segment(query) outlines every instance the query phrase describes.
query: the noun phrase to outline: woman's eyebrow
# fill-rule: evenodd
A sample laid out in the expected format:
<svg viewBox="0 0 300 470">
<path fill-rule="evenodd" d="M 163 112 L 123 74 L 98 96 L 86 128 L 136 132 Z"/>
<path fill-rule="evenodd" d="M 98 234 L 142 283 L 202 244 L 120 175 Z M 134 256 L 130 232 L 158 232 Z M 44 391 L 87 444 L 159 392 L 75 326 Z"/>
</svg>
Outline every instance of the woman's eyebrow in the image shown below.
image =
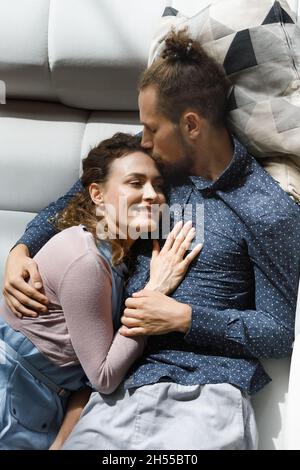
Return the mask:
<svg viewBox="0 0 300 470">
<path fill-rule="evenodd" d="M 132 173 L 126 175 L 127 178 L 132 177 L 142 178 L 146 178 L 146 175 L 142 173 L 139 173 L 136 172 Z M 162 180 L 164 179 L 161 175 L 157 175 L 152 179 L 157 180 Z"/>
</svg>

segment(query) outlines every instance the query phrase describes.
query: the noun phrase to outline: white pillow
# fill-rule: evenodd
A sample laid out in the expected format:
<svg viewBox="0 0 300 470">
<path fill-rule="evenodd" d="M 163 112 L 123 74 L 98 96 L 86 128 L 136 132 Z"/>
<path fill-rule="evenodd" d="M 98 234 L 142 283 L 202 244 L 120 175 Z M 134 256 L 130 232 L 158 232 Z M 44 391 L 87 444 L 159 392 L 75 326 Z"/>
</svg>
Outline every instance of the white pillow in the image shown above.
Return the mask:
<svg viewBox="0 0 300 470">
<path fill-rule="evenodd" d="M 291 196 L 300 202 L 300 28 L 296 23 L 295 15 L 290 9 L 286 1 L 259 0 L 254 2 L 247 0 L 222 0 L 213 3 L 195 15 L 189 18 L 170 7 L 166 9 L 150 49 L 149 65 L 159 56 L 164 48 L 164 40 L 172 27 L 176 30 L 187 28 L 189 36 L 198 41 L 208 54 L 222 64 L 233 85 L 228 102 L 228 124 L 229 128 Z"/>
</svg>

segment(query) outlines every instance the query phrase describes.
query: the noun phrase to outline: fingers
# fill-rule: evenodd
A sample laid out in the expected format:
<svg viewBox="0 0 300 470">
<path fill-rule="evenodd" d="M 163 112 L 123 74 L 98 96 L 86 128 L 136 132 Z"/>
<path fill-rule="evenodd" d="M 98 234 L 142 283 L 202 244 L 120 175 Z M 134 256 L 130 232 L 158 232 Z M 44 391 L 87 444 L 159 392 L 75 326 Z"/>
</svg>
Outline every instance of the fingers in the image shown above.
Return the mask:
<svg viewBox="0 0 300 470">
<path fill-rule="evenodd" d="M 190 264 L 197 256 L 201 252 L 203 245 L 204 244 L 198 243 L 189 254 L 185 257 L 183 261 L 184 261 L 186 268 L 190 265 Z"/>
<path fill-rule="evenodd" d="M 130 297 L 126 299 L 125 304 L 126 308 L 131 309 L 135 309 L 139 307 L 140 302 L 138 298 L 137 298 Z"/>
<path fill-rule="evenodd" d="M 139 327 L 140 325 L 140 324 L 138 319 L 124 316 L 121 319 L 121 323 L 128 328 Z"/>
<path fill-rule="evenodd" d="M 143 289 L 143 290 L 136 292 L 132 294 L 132 297 L 137 298 L 145 297 L 147 293 L 147 289 Z"/>
<path fill-rule="evenodd" d="M 15 309 L 13 305 L 10 301 L 8 297 L 7 297 L 5 293 L 4 296 L 6 303 L 11 311 L 19 318 L 22 318 L 23 315 Z"/>
<path fill-rule="evenodd" d="M 10 283 L 6 283 L 5 288 L 4 287 L 5 292 L 13 296 L 16 295 L 18 300 L 20 301 L 18 294 L 25 296 L 29 300 L 35 300 L 39 305 L 39 309 L 45 306 L 42 304 L 47 304 L 48 300 L 46 296 L 41 293 L 36 289 L 32 287 L 20 276 L 18 279 Z"/>
<path fill-rule="evenodd" d="M 152 258 L 153 259 L 157 257 L 160 252 L 160 246 L 158 240 L 153 240 Z"/>
<path fill-rule="evenodd" d="M 10 309 L 17 317 L 22 318 L 23 316 L 32 317 L 34 317 L 33 318 L 38 316 L 38 313 L 34 311 L 30 310 L 23 305 L 17 300 L 13 297 L 8 297 L 6 293 L 5 295 L 5 299 L 7 304 Z"/>
<path fill-rule="evenodd" d="M 141 315 L 140 314 L 136 309 L 132 309 L 126 308 L 124 311 L 123 315 L 121 318 L 121 323 L 127 327 L 129 328 L 136 327 L 140 326 L 141 319 Z"/>
<path fill-rule="evenodd" d="M 119 330 L 119 333 L 123 336 L 129 337 L 133 337 L 141 335 L 144 335 L 145 333 L 144 329 L 142 328 L 136 327 L 138 328 L 127 328 L 127 327 L 123 325 Z"/>
<path fill-rule="evenodd" d="M 177 222 L 170 233 L 169 233 L 165 243 L 161 251 L 163 254 L 165 251 L 169 251 L 172 247 L 176 237 L 177 237 L 181 230 L 184 222 L 180 221 L 178 223 Z"/>
<path fill-rule="evenodd" d="M 122 315 L 121 320 L 125 317 L 138 318 L 140 318 L 140 316 L 137 310 L 138 309 L 127 307 L 126 307 L 123 312 L 123 317 Z"/>
<path fill-rule="evenodd" d="M 192 221 L 188 221 L 182 228 L 182 229 L 177 236 L 174 242 L 172 247 L 172 251 L 176 253 L 179 249 L 183 242 L 184 244 L 186 237 L 191 229 L 192 227 Z"/>
<path fill-rule="evenodd" d="M 189 249 L 192 242 L 195 236 L 196 232 L 196 231 L 194 227 L 192 227 L 188 232 L 185 238 L 179 247 L 177 253 L 178 255 L 182 260 L 185 255 L 187 250 Z"/>
<path fill-rule="evenodd" d="M 44 305 L 34 300 L 30 297 L 15 289 L 11 288 L 10 289 L 10 294 L 9 292 L 10 297 L 15 299 L 18 302 L 23 305 L 23 307 L 27 308 L 28 306 L 29 310 L 32 310 L 38 312 L 46 312 L 48 308 Z"/>
<path fill-rule="evenodd" d="M 29 274 L 30 279 L 35 289 L 41 289 L 43 286 L 42 280 L 38 270 L 37 264 L 35 261 L 31 260 L 31 261 L 27 263 L 27 270 Z"/>
<path fill-rule="evenodd" d="M 14 314 L 20 318 L 24 316 L 31 317 L 37 317 L 40 312 L 44 313 L 48 310 L 45 305 L 48 301 L 47 297 L 42 294 L 37 290 L 32 287 L 20 277 L 12 283 L 6 282 L 3 291 L 6 301 L 8 306 Z"/>
</svg>

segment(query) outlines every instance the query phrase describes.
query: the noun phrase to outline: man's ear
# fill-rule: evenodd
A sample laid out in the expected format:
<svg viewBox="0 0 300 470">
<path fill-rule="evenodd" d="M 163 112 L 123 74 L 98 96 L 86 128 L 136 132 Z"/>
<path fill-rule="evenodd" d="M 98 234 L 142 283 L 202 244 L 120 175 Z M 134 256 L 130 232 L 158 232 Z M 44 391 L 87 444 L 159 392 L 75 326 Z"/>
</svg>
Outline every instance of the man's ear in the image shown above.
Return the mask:
<svg viewBox="0 0 300 470">
<path fill-rule="evenodd" d="M 197 113 L 192 111 L 187 111 L 189 112 L 184 113 L 181 119 L 181 127 L 183 132 L 186 137 L 192 140 L 196 140 L 201 132 L 203 121 L 202 117 Z"/>
<path fill-rule="evenodd" d="M 89 193 L 91 198 L 95 205 L 99 206 L 104 203 L 103 196 L 103 190 L 102 186 L 96 183 L 92 183 L 89 187 Z"/>
</svg>

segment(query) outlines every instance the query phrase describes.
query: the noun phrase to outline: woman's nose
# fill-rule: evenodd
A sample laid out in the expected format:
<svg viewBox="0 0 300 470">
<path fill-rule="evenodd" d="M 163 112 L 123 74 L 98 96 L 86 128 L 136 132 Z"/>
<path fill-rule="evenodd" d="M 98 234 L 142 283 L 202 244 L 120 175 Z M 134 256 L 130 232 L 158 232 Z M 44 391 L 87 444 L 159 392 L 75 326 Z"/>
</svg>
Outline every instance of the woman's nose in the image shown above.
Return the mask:
<svg viewBox="0 0 300 470">
<path fill-rule="evenodd" d="M 156 199 L 157 197 L 157 193 L 151 183 L 147 183 L 149 184 L 145 184 L 144 188 L 143 199 L 148 200 L 152 200 L 152 201 Z"/>
</svg>

